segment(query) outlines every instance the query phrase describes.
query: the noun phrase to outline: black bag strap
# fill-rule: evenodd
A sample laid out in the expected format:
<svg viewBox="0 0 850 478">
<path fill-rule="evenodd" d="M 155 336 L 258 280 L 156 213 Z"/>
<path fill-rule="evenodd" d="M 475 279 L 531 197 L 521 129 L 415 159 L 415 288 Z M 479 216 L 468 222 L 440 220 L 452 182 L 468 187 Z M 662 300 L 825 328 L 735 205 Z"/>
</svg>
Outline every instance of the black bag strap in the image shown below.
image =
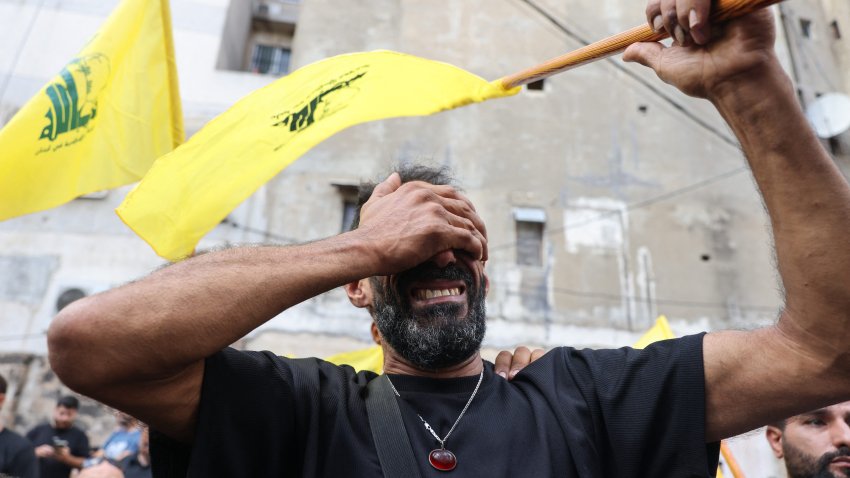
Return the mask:
<svg viewBox="0 0 850 478">
<path fill-rule="evenodd" d="M 386 375 L 381 375 L 370 381 L 367 387 L 367 392 L 365 400 L 369 422 L 383 472 L 384 478 L 420 478 L 421 476 L 415 460 L 398 405 L 395 394 Z"/>
</svg>

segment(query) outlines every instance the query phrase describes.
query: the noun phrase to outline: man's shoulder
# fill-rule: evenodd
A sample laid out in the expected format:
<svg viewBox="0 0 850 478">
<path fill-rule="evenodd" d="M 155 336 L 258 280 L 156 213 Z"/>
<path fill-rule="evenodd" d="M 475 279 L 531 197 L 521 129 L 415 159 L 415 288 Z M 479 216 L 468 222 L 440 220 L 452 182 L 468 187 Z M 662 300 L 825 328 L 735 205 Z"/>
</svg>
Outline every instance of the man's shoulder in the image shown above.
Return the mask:
<svg viewBox="0 0 850 478">
<path fill-rule="evenodd" d="M 4 428 L 0 433 L 0 442 L 5 448 L 9 449 L 32 448 L 32 443 L 23 436 L 14 431 L 7 428 Z"/>
<path fill-rule="evenodd" d="M 80 428 L 76 426 L 72 426 L 64 431 L 63 435 L 76 439 L 84 440 L 88 441 L 88 437 L 85 431 Z"/>
<path fill-rule="evenodd" d="M 52 427 L 47 423 L 41 423 L 31 428 L 27 433 L 27 437 L 44 434 L 47 432 L 52 433 Z"/>
<path fill-rule="evenodd" d="M 378 375 L 373 372 L 367 371 L 357 371 L 349 365 L 343 364 L 339 365 L 316 357 L 297 358 L 281 356 L 269 351 L 238 350 L 228 347 L 209 358 L 207 362 L 214 361 L 221 362 L 225 367 L 244 368 L 274 368 L 280 370 L 285 370 L 289 373 L 314 373 L 318 371 L 325 373 L 339 374 L 348 377 L 363 375 L 367 381 Z"/>
</svg>

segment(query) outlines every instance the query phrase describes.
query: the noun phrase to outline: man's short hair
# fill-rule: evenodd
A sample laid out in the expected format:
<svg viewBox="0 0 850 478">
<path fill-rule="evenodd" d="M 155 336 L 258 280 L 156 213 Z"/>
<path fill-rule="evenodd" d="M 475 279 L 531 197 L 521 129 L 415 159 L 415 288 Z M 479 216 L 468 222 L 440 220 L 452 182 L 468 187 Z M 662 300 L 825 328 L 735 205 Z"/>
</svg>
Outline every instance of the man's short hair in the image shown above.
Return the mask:
<svg viewBox="0 0 850 478">
<path fill-rule="evenodd" d="M 435 167 L 419 164 L 400 164 L 393 168 L 393 172 L 397 172 L 400 176 L 403 183 L 415 181 L 420 181 L 435 185 L 450 185 L 454 186 L 455 181 L 451 174 L 450 170 L 447 166 Z M 359 228 L 361 207 L 368 201 L 377 185 L 375 182 L 361 182 L 358 189 L 358 202 L 351 226 L 351 230 Z"/>
<path fill-rule="evenodd" d="M 7 382 L 4 377 L 0 374 L 0 394 L 5 394 L 7 390 Z"/>
<path fill-rule="evenodd" d="M 66 395 L 61 397 L 57 402 L 57 407 L 60 406 L 70 409 L 79 410 L 79 400 L 75 397 L 70 395 Z"/>
</svg>

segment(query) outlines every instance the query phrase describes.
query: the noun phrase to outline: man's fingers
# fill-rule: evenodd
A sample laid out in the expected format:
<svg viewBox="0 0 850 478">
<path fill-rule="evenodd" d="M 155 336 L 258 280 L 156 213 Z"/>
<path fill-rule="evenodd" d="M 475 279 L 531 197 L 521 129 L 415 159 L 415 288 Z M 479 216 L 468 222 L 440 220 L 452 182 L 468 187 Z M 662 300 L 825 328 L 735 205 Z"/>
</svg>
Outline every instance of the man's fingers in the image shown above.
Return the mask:
<svg viewBox="0 0 850 478">
<path fill-rule="evenodd" d="M 507 351 L 500 351 L 495 360 L 494 367 L 494 372 L 498 375 L 506 379 L 510 370 L 510 366 L 512 358 L 512 354 Z"/>
<path fill-rule="evenodd" d="M 539 349 L 539 348 L 532 351 L 531 358 L 531 362 L 533 362 L 537 360 L 543 356 L 547 352 L 543 349 Z"/>
<path fill-rule="evenodd" d="M 661 55 L 665 47 L 659 43 L 636 43 L 628 47 L 625 51 L 622 59 L 627 62 L 635 62 L 652 69 L 657 72 L 659 68 Z"/>
<path fill-rule="evenodd" d="M 683 27 L 686 33 L 690 36 L 690 40 L 699 45 L 704 45 L 708 42 L 710 37 L 709 28 L 710 2 L 705 0 L 677 0 L 677 11 L 679 24 Z"/>
<path fill-rule="evenodd" d="M 678 19 L 676 12 L 676 0 L 661 0 L 661 15 L 664 27 L 665 30 L 669 33 L 671 37 L 679 43 L 680 37 L 684 42 L 684 33 L 681 29 L 681 26 L 677 31 Z"/>
<path fill-rule="evenodd" d="M 483 237 L 487 238 L 487 233 L 486 226 L 478 214 L 470 206 L 469 202 L 458 199 L 445 199 L 443 202 L 443 206 L 450 212 L 455 215 L 469 220 L 474 228 L 480 232 Z"/>
<path fill-rule="evenodd" d="M 396 191 L 401 186 L 402 182 L 400 176 L 396 171 L 382 182 L 377 185 L 374 189 L 370 199 L 383 197 Z"/>
<path fill-rule="evenodd" d="M 545 350 L 541 349 L 536 349 L 532 352 L 527 347 L 521 346 L 516 348 L 513 354 L 507 351 L 501 351 L 497 356 L 495 361 L 494 372 L 504 378 L 513 379 L 517 373 L 533 362 L 539 359 L 545 354 Z"/>
<path fill-rule="evenodd" d="M 517 374 L 521 370 L 531 362 L 531 351 L 527 347 L 521 346 L 516 349 L 513 356 L 508 377 L 509 379 L 513 379 Z"/>
<path fill-rule="evenodd" d="M 488 252 L 486 236 L 478 229 L 473 221 L 468 218 L 454 214 L 449 211 L 447 220 L 450 226 L 464 230 L 458 232 L 462 243 L 456 243 L 448 244 L 449 248 L 454 249 L 461 249 L 471 254 L 475 259 L 483 261 L 488 260 Z"/>
<path fill-rule="evenodd" d="M 646 10 L 646 15 L 648 24 L 652 27 L 655 32 L 657 32 L 663 29 L 663 20 L 661 16 L 661 10 L 660 6 L 661 0 L 650 0 L 647 5 Z"/>
</svg>

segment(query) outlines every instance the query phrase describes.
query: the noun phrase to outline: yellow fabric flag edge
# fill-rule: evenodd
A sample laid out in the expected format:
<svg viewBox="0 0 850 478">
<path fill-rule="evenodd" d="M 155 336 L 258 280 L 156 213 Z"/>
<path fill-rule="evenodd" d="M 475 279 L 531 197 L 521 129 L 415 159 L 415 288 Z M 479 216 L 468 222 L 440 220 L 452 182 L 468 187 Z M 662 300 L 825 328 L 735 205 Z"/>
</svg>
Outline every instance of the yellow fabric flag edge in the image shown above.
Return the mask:
<svg viewBox="0 0 850 478">
<path fill-rule="evenodd" d="M 163 24 L 164 40 L 166 51 L 166 60 L 168 64 L 169 90 L 172 124 L 172 142 L 175 149 L 185 141 L 185 131 L 183 120 L 182 105 L 179 92 L 179 80 L 177 74 L 177 69 L 176 56 L 174 48 L 171 13 L 170 8 L 170 0 L 160 0 L 161 13 L 161 17 Z"/>
</svg>

